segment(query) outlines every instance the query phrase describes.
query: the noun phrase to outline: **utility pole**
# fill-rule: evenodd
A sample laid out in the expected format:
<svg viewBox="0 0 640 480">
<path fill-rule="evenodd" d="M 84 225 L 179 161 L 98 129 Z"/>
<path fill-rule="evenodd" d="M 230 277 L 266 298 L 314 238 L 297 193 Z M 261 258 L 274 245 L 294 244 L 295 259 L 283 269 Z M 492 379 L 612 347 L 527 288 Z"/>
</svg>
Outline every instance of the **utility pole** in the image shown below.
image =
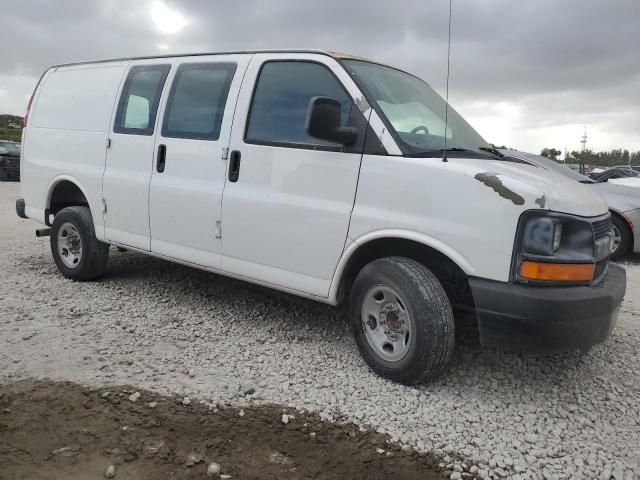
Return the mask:
<svg viewBox="0 0 640 480">
<path fill-rule="evenodd" d="M 585 126 L 583 135 L 581 138 L 580 142 L 582 146 L 582 150 L 580 151 L 584 152 L 586 151 L 587 139 L 588 141 L 587 133 L 587 129 Z"/>
</svg>

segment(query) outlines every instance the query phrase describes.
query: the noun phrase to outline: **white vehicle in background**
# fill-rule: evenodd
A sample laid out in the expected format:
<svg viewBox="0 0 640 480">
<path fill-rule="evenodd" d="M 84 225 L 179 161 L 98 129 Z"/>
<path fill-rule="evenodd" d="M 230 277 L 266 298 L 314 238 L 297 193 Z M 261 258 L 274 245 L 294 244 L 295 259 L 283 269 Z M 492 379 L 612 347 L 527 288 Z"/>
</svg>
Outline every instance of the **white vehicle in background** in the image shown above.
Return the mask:
<svg viewBox="0 0 640 480">
<path fill-rule="evenodd" d="M 38 233 L 50 236 L 53 258 L 63 276 L 76 280 L 96 279 L 105 271 L 110 244 L 336 305 L 346 304 L 356 342 L 367 364 L 382 376 L 407 384 L 433 379 L 444 371 L 454 348 L 454 309 L 474 310 L 477 315 L 482 344 L 507 350 L 545 352 L 587 348 L 606 339 L 613 328 L 626 285 L 625 271 L 609 262 L 611 219 L 605 202 L 583 185 L 543 169 L 507 162 L 449 106 L 446 126 L 446 103 L 423 81 L 400 70 L 347 55 L 289 50 L 136 58 L 53 66 L 45 72 L 34 94 L 23 134 L 22 197 L 16 204 L 18 214 L 50 227 Z"/>
<path fill-rule="evenodd" d="M 640 177 L 628 177 L 627 178 L 623 178 L 611 179 L 607 182 L 617 185 L 635 188 L 640 190 Z"/>
<path fill-rule="evenodd" d="M 576 181 L 586 185 L 604 198 L 609 207 L 612 217 L 613 238 L 611 254 L 612 259 L 617 260 L 630 252 L 640 252 L 640 189 L 634 188 L 618 183 L 612 179 L 602 182 L 597 182 L 586 176 L 572 170 L 550 159 L 534 154 L 513 150 L 501 149 L 500 151 L 506 158 L 510 158 L 549 170 L 557 172 Z M 640 180 L 631 177 L 629 180 Z"/>
</svg>

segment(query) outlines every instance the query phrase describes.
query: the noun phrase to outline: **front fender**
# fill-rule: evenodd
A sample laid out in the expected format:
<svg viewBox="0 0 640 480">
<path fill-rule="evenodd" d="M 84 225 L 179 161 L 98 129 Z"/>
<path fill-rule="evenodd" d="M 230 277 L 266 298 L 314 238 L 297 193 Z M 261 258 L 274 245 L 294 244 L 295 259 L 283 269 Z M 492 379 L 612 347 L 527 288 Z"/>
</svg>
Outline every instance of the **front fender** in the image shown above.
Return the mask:
<svg viewBox="0 0 640 480">
<path fill-rule="evenodd" d="M 329 303 L 336 304 L 338 300 L 338 290 L 345 270 L 351 259 L 358 249 L 364 246 L 371 241 L 382 239 L 400 239 L 407 240 L 422 244 L 434 249 L 447 257 L 452 261 L 467 275 L 473 275 L 475 269 L 468 259 L 460 252 L 438 239 L 415 231 L 400 229 L 382 229 L 368 232 L 355 239 L 347 238 L 347 244 L 338 264 L 332 280 L 329 292 Z"/>
</svg>

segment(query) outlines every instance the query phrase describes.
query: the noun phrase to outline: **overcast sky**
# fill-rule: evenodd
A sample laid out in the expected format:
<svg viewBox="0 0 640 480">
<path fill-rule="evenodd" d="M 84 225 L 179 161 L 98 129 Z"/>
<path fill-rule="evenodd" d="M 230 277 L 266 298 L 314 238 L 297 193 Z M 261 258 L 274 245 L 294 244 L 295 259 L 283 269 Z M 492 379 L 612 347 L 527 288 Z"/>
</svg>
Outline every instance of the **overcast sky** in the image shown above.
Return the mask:
<svg viewBox="0 0 640 480">
<path fill-rule="evenodd" d="M 445 95 L 448 0 L 324 0 L 320 1 L 280 0 L 215 1 L 211 0 L 26 0 L 3 3 L 0 19 L 0 113 L 21 114 L 40 74 L 50 64 L 103 58 L 167 53 L 265 48 L 318 48 L 356 54 L 401 67 L 423 78 Z M 538 153 L 542 147 L 577 149 L 585 126 L 588 130 L 589 146 L 596 150 L 622 147 L 640 151 L 640 0 L 453 0 L 453 32 L 450 91 L 450 102 L 488 141 Z"/>
</svg>

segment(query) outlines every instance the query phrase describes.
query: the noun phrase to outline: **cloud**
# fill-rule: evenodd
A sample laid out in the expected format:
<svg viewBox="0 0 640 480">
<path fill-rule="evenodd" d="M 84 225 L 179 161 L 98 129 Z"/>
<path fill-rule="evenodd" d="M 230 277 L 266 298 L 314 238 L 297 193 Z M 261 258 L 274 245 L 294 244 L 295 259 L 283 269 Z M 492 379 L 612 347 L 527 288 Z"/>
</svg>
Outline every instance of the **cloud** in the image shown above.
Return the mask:
<svg viewBox="0 0 640 480">
<path fill-rule="evenodd" d="M 177 52 L 270 48 L 317 48 L 355 53 L 403 68 L 425 79 L 442 94 L 445 89 L 448 1 L 400 0 L 337 1 L 307 2 L 284 0 L 230 2 L 151 0 L 103 0 L 99 2 L 34 0 L 29 2 L 15 2 L 0 16 L 0 41 L 3 46 L 0 68 L 0 111 L 21 114 L 40 73 L 49 65 L 68 61 Z M 453 34 L 450 101 L 489 141 L 535 151 L 545 147 L 577 149 L 584 125 L 589 127 L 590 146 L 597 149 L 620 147 L 640 149 L 640 63 L 638 59 L 640 3 L 636 0 L 603 1 L 591 0 L 516 2 L 509 0 L 453 0 Z"/>
</svg>

